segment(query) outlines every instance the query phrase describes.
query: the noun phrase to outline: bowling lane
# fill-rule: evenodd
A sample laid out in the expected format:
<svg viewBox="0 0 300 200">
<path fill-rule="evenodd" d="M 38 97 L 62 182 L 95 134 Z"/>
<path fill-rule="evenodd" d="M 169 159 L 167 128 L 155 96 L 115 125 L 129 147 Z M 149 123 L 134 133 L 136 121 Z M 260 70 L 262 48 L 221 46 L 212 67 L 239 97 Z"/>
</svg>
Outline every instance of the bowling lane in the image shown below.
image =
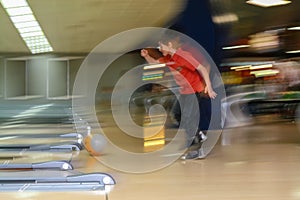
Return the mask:
<svg viewBox="0 0 300 200">
<path fill-rule="evenodd" d="M 184 161 L 177 161 L 168 167 L 161 170 L 145 174 L 129 174 L 117 172 L 113 173 L 117 178 L 118 183 L 110 195 L 110 199 L 150 199 L 231 199 L 271 199 L 299 199 L 300 171 L 299 173 L 300 161 L 300 137 L 298 129 L 295 123 L 285 122 L 283 123 L 257 125 L 224 130 L 223 136 L 212 152 L 206 159 L 200 160 Z M 226 144 L 222 143 L 223 138 L 228 136 L 231 142 Z M 119 162 L 126 162 L 125 159 Z"/>
<path fill-rule="evenodd" d="M 98 159 L 89 155 L 83 149 L 78 156 L 71 159 L 76 171 L 84 173 L 103 172 L 110 174 L 115 178 L 116 184 L 113 189 L 107 196 L 99 191 L 91 191 L 37 192 L 0 192 L 0 199 L 62 199 L 71 198 L 75 200 L 84 199 L 111 199 L 109 200 L 162 199 L 231 199 L 264 199 L 269 200 L 278 199 L 299 199 L 300 171 L 299 172 L 300 162 L 300 139 L 299 130 L 296 123 L 285 121 L 287 122 L 257 124 L 237 128 L 225 129 L 214 149 L 205 159 L 201 160 L 182 161 L 178 160 L 163 169 L 148 173 L 135 174 L 122 172 L 111 168 L 102 164 Z M 129 149 L 135 152 L 140 152 L 141 146 L 134 147 L 135 141 L 123 140 L 119 142 L 123 145 L 121 146 L 132 145 Z M 105 127 L 112 135 L 114 132 L 114 127 Z M 131 162 L 125 157 L 117 162 Z"/>
</svg>

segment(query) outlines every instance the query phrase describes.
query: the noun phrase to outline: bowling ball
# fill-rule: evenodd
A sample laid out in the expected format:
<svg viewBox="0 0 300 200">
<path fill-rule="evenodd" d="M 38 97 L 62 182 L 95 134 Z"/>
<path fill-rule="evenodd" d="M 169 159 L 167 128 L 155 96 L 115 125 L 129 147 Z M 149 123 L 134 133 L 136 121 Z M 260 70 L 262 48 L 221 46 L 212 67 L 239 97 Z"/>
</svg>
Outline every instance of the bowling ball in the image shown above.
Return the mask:
<svg viewBox="0 0 300 200">
<path fill-rule="evenodd" d="M 105 147 L 107 143 L 107 141 L 105 137 L 101 134 L 91 134 L 84 138 L 84 144 L 85 148 L 90 155 L 95 156 L 100 156 L 102 154 Z"/>
</svg>

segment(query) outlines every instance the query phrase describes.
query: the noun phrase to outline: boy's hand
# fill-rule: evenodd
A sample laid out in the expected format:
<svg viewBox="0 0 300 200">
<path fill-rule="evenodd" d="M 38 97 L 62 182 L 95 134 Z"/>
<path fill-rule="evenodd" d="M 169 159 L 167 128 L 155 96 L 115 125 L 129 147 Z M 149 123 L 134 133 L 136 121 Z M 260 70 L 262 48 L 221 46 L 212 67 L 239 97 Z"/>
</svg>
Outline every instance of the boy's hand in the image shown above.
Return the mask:
<svg viewBox="0 0 300 200">
<path fill-rule="evenodd" d="M 208 95 L 211 99 L 215 99 L 217 95 L 218 94 L 214 91 L 213 90 L 212 88 L 208 88 L 207 85 L 204 90 L 204 92 L 208 94 Z"/>
</svg>

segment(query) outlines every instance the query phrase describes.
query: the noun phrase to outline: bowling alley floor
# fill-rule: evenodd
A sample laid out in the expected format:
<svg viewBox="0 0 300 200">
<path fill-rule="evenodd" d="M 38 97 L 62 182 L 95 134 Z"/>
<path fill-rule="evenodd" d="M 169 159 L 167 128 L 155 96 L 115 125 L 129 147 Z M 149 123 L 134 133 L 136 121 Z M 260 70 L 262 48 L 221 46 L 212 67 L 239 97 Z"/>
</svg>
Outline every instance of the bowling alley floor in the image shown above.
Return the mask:
<svg viewBox="0 0 300 200">
<path fill-rule="evenodd" d="M 219 199 L 238 200 L 242 199 L 249 200 L 300 199 L 300 130 L 296 122 L 285 120 L 285 121 L 273 122 L 255 123 L 247 126 L 224 129 L 222 134 L 213 150 L 205 159 L 184 161 L 178 160 L 163 169 L 148 173 L 135 174 L 118 171 L 105 166 L 95 159 L 83 151 L 73 159 L 73 163 L 77 170 L 83 172 L 103 172 L 108 173 L 115 178 L 116 184 L 111 192 L 107 195 L 100 194 L 96 192 L 16 192 L 12 193 L 8 192 L 0 192 L 0 199 L 26 199 L 30 200 L 41 199 L 45 200 L 50 199 L 64 199 L 81 200 L 98 199 L 121 200 L 164 200 L 168 199 L 173 200 L 190 199 L 221 200 Z M 128 162 L 125 157 L 121 162 Z"/>
<path fill-rule="evenodd" d="M 201 160 L 181 161 L 179 160 L 167 168 L 151 173 L 138 175 L 119 173 L 115 172 L 118 182 L 115 188 L 110 195 L 110 199 L 173 199 L 210 199 L 214 200 L 225 199 L 271 199 L 300 199 L 300 138 L 299 131 L 295 123 L 286 120 L 285 122 L 269 123 L 224 130 L 219 142 L 211 153 L 206 159 Z"/>
</svg>

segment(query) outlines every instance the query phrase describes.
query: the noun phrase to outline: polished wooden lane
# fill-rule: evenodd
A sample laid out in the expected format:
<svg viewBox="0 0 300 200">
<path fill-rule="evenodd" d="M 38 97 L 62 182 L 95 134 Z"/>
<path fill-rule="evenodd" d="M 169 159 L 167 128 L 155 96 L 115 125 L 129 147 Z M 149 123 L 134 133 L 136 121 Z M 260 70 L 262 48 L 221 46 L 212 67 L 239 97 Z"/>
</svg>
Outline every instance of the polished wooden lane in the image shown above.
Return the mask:
<svg viewBox="0 0 300 200">
<path fill-rule="evenodd" d="M 72 161 L 77 170 L 85 173 L 94 172 L 102 172 L 109 173 L 116 179 L 117 183 L 111 192 L 107 196 L 96 192 L 34 192 L 0 193 L 0 199 L 65 199 L 69 198 L 74 200 L 91 199 L 132 200 L 138 200 L 142 199 L 146 200 L 155 199 L 161 200 L 170 199 L 174 200 L 181 199 L 209 199 L 213 200 L 226 199 L 230 200 L 241 199 L 263 199 L 265 200 L 300 199 L 300 137 L 299 130 L 296 124 L 288 121 L 289 122 L 257 124 L 251 126 L 229 129 L 225 129 L 219 141 L 207 158 L 200 160 L 183 161 L 179 160 L 164 168 L 150 173 L 135 174 L 118 171 L 105 166 L 96 159 L 83 152 Z M 129 161 L 124 158 L 120 163 Z"/>
<path fill-rule="evenodd" d="M 209 156 L 205 160 L 177 161 L 172 165 L 166 168 L 153 173 L 137 175 L 118 173 L 118 184 L 110 195 L 111 199 L 196 199 L 283 199 L 300 199 L 300 145 L 299 147 L 300 137 L 299 132 L 295 124 L 287 122 L 279 124 L 268 124 L 224 130 L 223 137 L 220 142 Z M 222 140 L 232 141 L 222 145 Z"/>
</svg>

